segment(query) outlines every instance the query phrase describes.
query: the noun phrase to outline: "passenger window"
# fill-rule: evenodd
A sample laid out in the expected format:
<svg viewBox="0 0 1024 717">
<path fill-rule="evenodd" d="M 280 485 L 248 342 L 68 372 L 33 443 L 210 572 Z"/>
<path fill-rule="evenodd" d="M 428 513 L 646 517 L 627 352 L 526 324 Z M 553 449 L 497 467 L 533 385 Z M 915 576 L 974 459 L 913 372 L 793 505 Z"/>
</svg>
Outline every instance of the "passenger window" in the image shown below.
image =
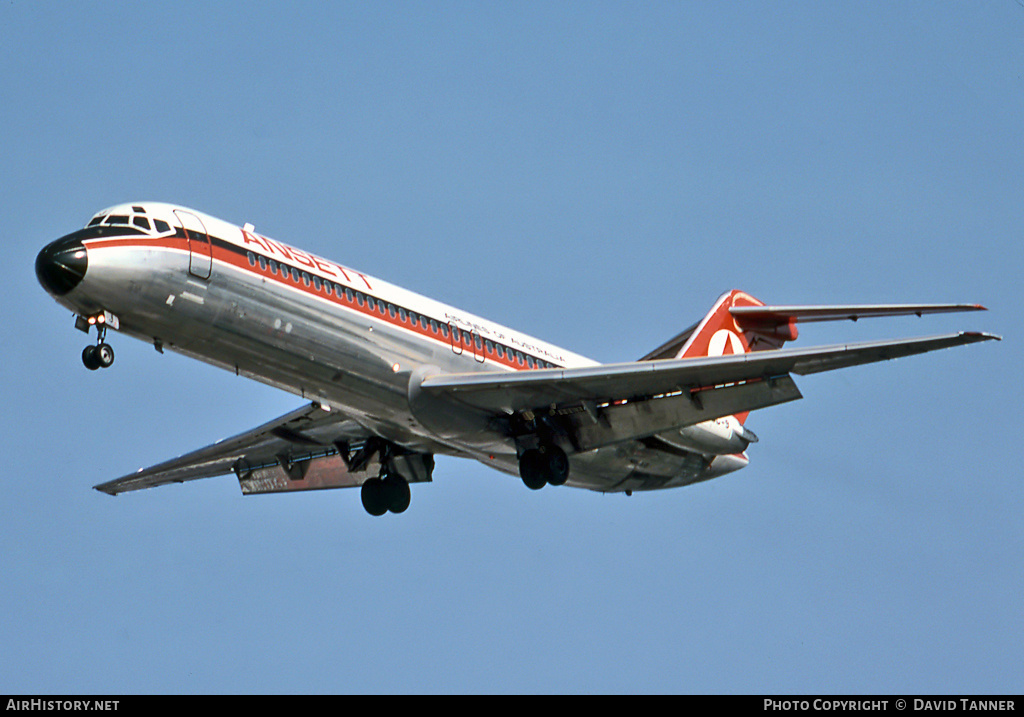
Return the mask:
<svg viewBox="0 0 1024 717">
<path fill-rule="evenodd" d="M 500 344 L 496 344 L 496 353 L 499 358 L 504 358 L 504 346 Z"/>
<path fill-rule="evenodd" d="M 438 333 L 439 328 L 437 323 L 435 319 L 430 319 L 430 328 L 434 334 Z"/>
<path fill-rule="evenodd" d="M 446 324 L 440 324 L 439 328 L 443 337 L 447 338 L 449 335 L 448 329 L 448 325 Z"/>
<path fill-rule="evenodd" d="M 250 266 L 255 266 L 256 264 L 256 259 L 255 255 L 251 252 L 247 252 L 247 256 Z"/>
</svg>

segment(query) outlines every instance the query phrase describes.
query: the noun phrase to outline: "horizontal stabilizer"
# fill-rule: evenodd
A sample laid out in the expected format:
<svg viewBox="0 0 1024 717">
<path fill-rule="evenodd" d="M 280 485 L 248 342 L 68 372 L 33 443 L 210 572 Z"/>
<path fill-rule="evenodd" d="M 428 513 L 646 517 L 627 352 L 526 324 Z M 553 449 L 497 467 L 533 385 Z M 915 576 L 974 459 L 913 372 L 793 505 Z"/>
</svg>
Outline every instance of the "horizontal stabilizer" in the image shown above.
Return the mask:
<svg viewBox="0 0 1024 717">
<path fill-rule="evenodd" d="M 887 304 L 883 305 L 825 305 L 811 306 L 787 305 L 779 306 L 733 306 L 728 310 L 742 327 L 785 324 L 791 321 L 804 322 L 812 322 L 846 320 L 856 321 L 862 318 L 903 316 L 988 310 L 979 304 Z"/>
</svg>

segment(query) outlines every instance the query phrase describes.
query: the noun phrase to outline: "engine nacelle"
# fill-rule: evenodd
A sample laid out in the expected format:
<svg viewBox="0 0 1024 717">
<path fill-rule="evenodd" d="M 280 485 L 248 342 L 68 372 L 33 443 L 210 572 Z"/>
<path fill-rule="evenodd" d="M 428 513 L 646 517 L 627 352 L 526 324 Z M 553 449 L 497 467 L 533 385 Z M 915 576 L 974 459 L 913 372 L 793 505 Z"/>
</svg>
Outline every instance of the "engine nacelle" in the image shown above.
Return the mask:
<svg viewBox="0 0 1024 717">
<path fill-rule="evenodd" d="M 750 444 L 758 441 L 756 434 L 745 428 L 734 416 L 728 416 L 685 427 L 671 434 L 660 434 L 661 437 L 684 449 L 707 455 L 728 455 L 742 453 Z"/>
</svg>

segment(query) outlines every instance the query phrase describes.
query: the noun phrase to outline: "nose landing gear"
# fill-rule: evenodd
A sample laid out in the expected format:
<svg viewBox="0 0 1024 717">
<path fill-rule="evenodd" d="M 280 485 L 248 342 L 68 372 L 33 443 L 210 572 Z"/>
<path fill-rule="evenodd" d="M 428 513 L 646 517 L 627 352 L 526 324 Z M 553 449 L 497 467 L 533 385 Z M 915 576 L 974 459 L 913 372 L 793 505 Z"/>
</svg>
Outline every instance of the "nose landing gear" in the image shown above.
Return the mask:
<svg viewBox="0 0 1024 717">
<path fill-rule="evenodd" d="M 108 344 L 101 342 L 94 346 L 88 346 L 83 350 L 82 357 L 83 363 L 87 369 L 92 370 L 110 367 L 114 361 L 114 353 L 112 347 Z"/>
<path fill-rule="evenodd" d="M 87 333 L 90 326 L 95 325 L 97 329 L 97 344 L 85 348 L 82 353 L 82 361 L 87 369 L 92 370 L 109 367 L 113 364 L 115 356 L 112 347 L 104 341 L 108 324 L 107 313 L 96 316 L 87 318 L 79 316 L 76 321 L 76 326 Z"/>
</svg>

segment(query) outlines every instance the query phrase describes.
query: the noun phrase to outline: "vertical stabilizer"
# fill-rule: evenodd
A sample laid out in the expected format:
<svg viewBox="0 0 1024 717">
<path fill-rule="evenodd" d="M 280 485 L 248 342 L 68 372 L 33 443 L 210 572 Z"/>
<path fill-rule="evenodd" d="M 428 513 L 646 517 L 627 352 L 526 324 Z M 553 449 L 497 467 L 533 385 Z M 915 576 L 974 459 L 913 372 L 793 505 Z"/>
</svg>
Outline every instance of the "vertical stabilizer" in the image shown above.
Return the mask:
<svg viewBox="0 0 1024 717">
<path fill-rule="evenodd" d="M 788 322 L 781 324 L 752 324 L 745 322 L 741 325 L 730 311 L 734 307 L 762 307 L 765 303 L 739 290 L 732 290 L 719 298 L 709 312 L 697 326 L 674 358 L 699 358 L 738 354 L 781 347 L 785 341 L 795 339 L 797 334 L 794 323 Z M 735 415 L 740 424 L 745 423 L 747 412 Z"/>
<path fill-rule="evenodd" d="M 684 358 L 729 355 L 769 349 L 776 349 L 797 337 L 795 322 L 764 324 L 745 321 L 741 324 L 730 311 L 733 307 L 762 307 L 764 303 L 742 291 L 732 290 L 719 298 L 711 310 L 697 326 L 675 357 Z"/>
</svg>

